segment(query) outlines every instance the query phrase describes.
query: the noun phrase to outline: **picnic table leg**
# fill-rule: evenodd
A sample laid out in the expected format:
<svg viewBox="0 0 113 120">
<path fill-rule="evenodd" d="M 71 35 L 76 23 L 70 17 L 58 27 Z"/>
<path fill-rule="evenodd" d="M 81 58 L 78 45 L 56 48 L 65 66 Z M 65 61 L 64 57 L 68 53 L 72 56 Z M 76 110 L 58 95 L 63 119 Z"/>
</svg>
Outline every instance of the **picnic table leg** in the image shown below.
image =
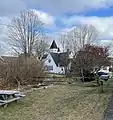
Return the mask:
<svg viewBox="0 0 113 120">
<path fill-rule="evenodd" d="M 15 94 L 13 94 L 12 97 L 15 98 L 16 98 Z M 14 101 L 17 103 L 17 100 Z"/>
<path fill-rule="evenodd" d="M 19 100 L 15 100 L 16 104 L 18 101 Z"/>
<path fill-rule="evenodd" d="M 2 107 L 6 108 L 8 105 L 9 104 L 6 104 Z"/>
<path fill-rule="evenodd" d="M 5 100 L 8 100 L 10 97 L 10 95 L 5 95 Z"/>
<path fill-rule="evenodd" d="M 0 100 L 3 100 L 3 96 L 1 94 L 0 96 Z"/>
<path fill-rule="evenodd" d="M 8 100 L 10 96 L 11 95 L 7 95 L 3 94 L 4 95 L 0 95 L 0 100 Z"/>
</svg>

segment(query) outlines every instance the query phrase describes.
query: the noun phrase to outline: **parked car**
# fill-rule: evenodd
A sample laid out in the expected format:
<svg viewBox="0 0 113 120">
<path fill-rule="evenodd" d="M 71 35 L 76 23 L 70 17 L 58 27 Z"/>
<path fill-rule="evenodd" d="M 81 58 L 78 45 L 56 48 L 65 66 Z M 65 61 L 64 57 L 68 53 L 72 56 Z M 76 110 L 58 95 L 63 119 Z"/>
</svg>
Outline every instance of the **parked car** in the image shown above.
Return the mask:
<svg viewBox="0 0 113 120">
<path fill-rule="evenodd" d="M 100 79 L 107 81 L 108 81 L 109 77 L 109 73 L 102 71 L 98 71 L 98 76 L 99 74 Z"/>
</svg>

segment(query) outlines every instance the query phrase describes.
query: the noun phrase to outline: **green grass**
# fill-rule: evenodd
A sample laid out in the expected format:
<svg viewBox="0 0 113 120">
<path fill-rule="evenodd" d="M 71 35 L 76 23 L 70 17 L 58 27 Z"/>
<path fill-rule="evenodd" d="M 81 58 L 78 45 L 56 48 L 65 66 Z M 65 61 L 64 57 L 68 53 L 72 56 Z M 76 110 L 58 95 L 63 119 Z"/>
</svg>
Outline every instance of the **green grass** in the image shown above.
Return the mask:
<svg viewBox="0 0 113 120">
<path fill-rule="evenodd" d="M 22 100 L 17 103 L 10 104 L 7 108 L 0 108 L 0 120 L 102 120 L 104 113 L 105 110 L 107 106 L 109 95 L 110 97 L 110 93 L 108 92 L 107 91 L 107 87 L 105 88 L 106 90 L 106 92 L 102 94 L 98 94 L 97 89 L 98 88 L 92 87 L 79 86 L 71 85 L 58 85 L 50 88 L 37 90 L 27 93 L 26 97 Z"/>
<path fill-rule="evenodd" d="M 56 77 L 60 78 L 61 76 L 61 78 L 66 76 L 61 74 L 55 74 L 49 73 L 45 76 L 49 77 L 53 77 L 58 78 Z"/>
</svg>

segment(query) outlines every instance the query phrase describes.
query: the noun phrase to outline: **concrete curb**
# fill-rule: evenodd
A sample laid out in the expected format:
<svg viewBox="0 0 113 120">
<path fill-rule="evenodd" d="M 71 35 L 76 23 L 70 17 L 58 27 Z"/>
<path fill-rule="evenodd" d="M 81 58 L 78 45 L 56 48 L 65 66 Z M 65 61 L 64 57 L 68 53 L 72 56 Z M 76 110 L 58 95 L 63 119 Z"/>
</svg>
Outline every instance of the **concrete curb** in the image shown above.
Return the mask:
<svg viewBox="0 0 113 120">
<path fill-rule="evenodd" d="M 104 120 L 113 120 L 113 95 L 112 95 L 109 100 L 107 109 L 106 109 L 105 113 Z"/>
</svg>

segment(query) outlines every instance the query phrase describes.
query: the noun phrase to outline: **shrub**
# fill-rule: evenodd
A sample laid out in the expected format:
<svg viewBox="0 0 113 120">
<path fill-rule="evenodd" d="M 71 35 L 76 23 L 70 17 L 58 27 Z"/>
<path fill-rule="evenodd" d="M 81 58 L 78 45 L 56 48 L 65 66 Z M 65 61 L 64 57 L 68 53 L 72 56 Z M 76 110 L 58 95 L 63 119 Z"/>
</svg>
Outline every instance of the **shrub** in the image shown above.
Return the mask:
<svg viewBox="0 0 113 120">
<path fill-rule="evenodd" d="M 84 82 L 89 82 L 95 80 L 95 74 L 88 71 L 84 71 L 83 75 L 85 78 L 84 77 Z M 83 81 L 83 78 L 80 79 Z"/>
<path fill-rule="evenodd" d="M 23 57 L 17 57 L 16 59 L 10 62 L 6 62 L 2 64 L 0 64 L 0 75 L 2 79 L 3 77 L 2 81 L 0 81 L 1 82 L 1 86 L 14 87 L 21 84 L 22 85 L 35 84 L 39 82 L 38 79 L 40 76 L 44 74 L 43 70 L 43 66 L 41 62 L 36 59 L 35 57 L 27 58 L 26 59 Z"/>
</svg>

